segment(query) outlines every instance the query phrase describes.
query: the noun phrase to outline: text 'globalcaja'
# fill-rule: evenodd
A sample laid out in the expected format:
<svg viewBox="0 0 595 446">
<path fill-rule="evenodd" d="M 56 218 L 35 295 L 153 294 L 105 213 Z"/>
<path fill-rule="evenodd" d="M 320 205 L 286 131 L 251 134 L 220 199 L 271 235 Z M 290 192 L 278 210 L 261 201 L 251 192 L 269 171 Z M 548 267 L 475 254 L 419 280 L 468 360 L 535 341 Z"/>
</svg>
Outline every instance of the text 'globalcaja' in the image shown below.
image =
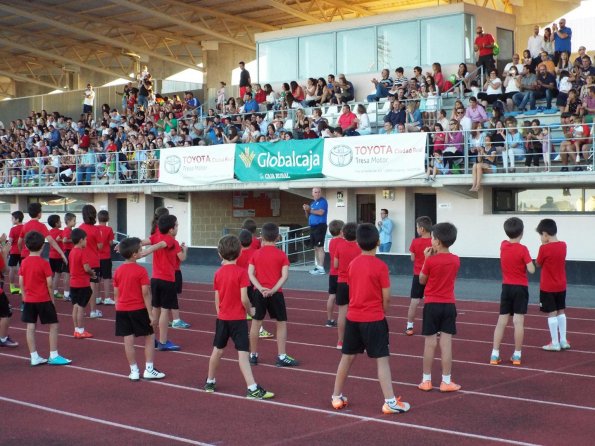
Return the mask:
<svg viewBox="0 0 595 446">
<path fill-rule="evenodd" d="M 297 154 L 293 151 L 289 154 L 281 154 L 280 152 L 272 153 L 267 152 L 258 154 L 257 158 L 257 162 L 260 167 L 278 168 L 281 167 L 302 167 L 309 171 L 316 167 L 321 165 L 321 160 L 319 154 L 314 154 L 311 149 L 307 154 Z"/>
</svg>

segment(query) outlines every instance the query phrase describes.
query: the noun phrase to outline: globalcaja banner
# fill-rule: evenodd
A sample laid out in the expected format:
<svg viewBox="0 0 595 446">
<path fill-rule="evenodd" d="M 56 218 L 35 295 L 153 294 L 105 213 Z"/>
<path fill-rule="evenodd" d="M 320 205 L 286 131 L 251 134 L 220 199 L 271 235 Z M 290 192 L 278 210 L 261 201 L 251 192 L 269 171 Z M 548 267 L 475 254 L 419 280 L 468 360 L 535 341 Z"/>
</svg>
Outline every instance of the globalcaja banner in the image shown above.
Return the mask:
<svg viewBox="0 0 595 446">
<path fill-rule="evenodd" d="M 259 143 L 237 144 L 235 158 L 235 175 L 239 181 L 285 181 L 309 178 L 319 178 L 323 176 L 322 171 L 323 143 L 319 138 L 310 140 L 297 140 L 281 141 L 273 143 Z"/>
<path fill-rule="evenodd" d="M 234 160 L 235 144 L 224 144 L 226 145 L 208 146 L 176 147 L 161 150 L 159 173 L 159 182 L 167 184 L 183 186 L 190 185 L 196 185 L 228 181 L 233 180 L 234 170 Z"/>
<path fill-rule="evenodd" d="M 328 138 L 324 140 L 324 151 L 323 172 L 324 176 L 336 179 L 355 181 L 391 181 L 411 178 L 425 173 L 424 161 L 425 159 L 427 134 L 419 132 L 390 135 L 378 135 L 340 138 Z"/>
</svg>

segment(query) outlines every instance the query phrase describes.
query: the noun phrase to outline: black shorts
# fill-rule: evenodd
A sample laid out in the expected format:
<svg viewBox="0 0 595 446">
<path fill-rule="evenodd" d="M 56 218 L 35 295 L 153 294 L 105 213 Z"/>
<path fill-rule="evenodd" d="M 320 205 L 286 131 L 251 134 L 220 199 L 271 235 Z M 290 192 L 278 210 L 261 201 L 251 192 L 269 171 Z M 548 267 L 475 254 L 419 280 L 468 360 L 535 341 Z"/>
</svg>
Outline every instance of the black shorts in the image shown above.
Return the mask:
<svg viewBox="0 0 595 446">
<path fill-rule="evenodd" d="M 20 265 L 21 261 L 21 255 L 19 254 L 9 254 L 8 262 L 8 266 L 10 267 L 14 267 Z"/>
<path fill-rule="evenodd" d="M 50 266 L 52 273 L 56 273 L 59 274 L 63 272 L 64 270 L 64 262 L 62 258 L 50 258 L 49 261 Z"/>
<path fill-rule="evenodd" d="M 287 321 L 287 315 L 285 302 L 283 292 L 278 292 L 269 297 L 265 297 L 255 288 L 253 298 L 255 310 L 255 314 L 253 317 L 254 320 L 262 321 L 268 312 L 270 318 L 279 321 Z"/>
<path fill-rule="evenodd" d="M 6 295 L 3 291 L 0 290 L 0 318 L 9 318 L 12 316 L 12 312 L 10 304 L 8 299 Z"/>
<path fill-rule="evenodd" d="M 435 335 L 436 333 L 441 332 L 453 335 L 456 335 L 456 317 L 457 315 L 455 303 L 425 303 L 423 311 L 422 335 L 427 336 Z"/>
<path fill-rule="evenodd" d="M 70 287 L 70 294 L 71 300 L 73 305 L 77 304 L 81 307 L 86 307 L 90 299 L 92 294 L 92 290 L 90 286 L 86 287 Z"/>
<path fill-rule="evenodd" d="M 330 294 L 335 294 L 337 293 L 338 279 L 338 275 L 329 275 L 329 279 L 328 292 Z"/>
<path fill-rule="evenodd" d="M 112 260 L 110 259 L 100 259 L 100 277 L 103 279 L 112 279 Z"/>
<path fill-rule="evenodd" d="M 540 311 L 542 312 L 549 313 L 565 309 L 566 307 L 566 290 L 559 292 L 548 292 L 540 290 Z"/>
<path fill-rule="evenodd" d="M 175 273 L 175 283 L 176 291 L 177 295 L 182 293 L 183 285 L 183 279 L 181 270 L 176 270 Z"/>
<path fill-rule="evenodd" d="M 166 280 L 151 278 L 152 307 L 167 309 L 179 309 L 177 296 L 175 282 L 165 281 Z"/>
<path fill-rule="evenodd" d="M 249 342 L 248 325 L 247 320 L 224 320 L 216 319 L 216 325 L 213 346 L 219 349 L 224 349 L 231 337 L 237 351 L 248 352 L 249 350 Z"/>
<path fill-rule="evenodd" d="M 415 299 L 422 299 L 424 296 L 425 285 L 422 285 L 419 281 L 419 275 L 414 275 L 412 279 L 410 294 L 410 298 Z"/>
<path fill-rule="evenodd" d="M 502 284 L 502 288 L 500 304 L 500 315 L 527 314 L 529 297 L 528 286 L 520 285 Z"/>
<path fill-rule="evenodd" d="M 91 278 L 90 281 L 93 283 L 99 283 L 100 279 L 102 278 L 101 273 L 101 268 L 99 267 L 95 267 L 97 268 L 92 268 L 92 269 L 95 273 L 96 278 L 95 279 Z"/>
<path fill-rule="evenodd" d="M 348 305 L 349 303 L 349 286 L 347 283 L 341 282 L 337 284 L 336 297 L 336 305 Z"/>
<path fill-rule="evenodd" d="M 247 292 L 250 303 L 253 308 L 254 306 L 254 295 L 255 289 L 253 285 L 251 284 L 249 284 L 247 288 Z"/>
<path fill-rule="evenodd" d="M 69 264 L 64 263 L 64 270 L 61 272 L 68 274 L 69 274 Z M 67 260 L 69 260 L 69 257 L 71 250 L 63 250 L 64 254 Z"/>
<path fill-rule="evenodd" d="M 315 226 L 311 226 L 310 239 L 313 247 L 320 247 L 324 246 L 326 236 L 327 228 L 327 224 L 320 224 Z"/>
<path fill-rule="evenodd" d="M 148 312 L 146 308 L 132 311 L 116 311 L 115 322 L 116 320 L 115 335 L 118 336 L 128 336 L 133 335 L 136 337 L 149 336 L 154 333 L 153 328 L 150 323 L 150 320 Z"/>
<path fill-rule="evenodd" d="M 370 358 L 379 358 L 389 356 L 389 329 L 386 319 L 372 322 L 354 322 L 347 319 L 346 321 L 342 353 L 350 355 L 363 353 L 365 350 Z"/>
<path fill-rule="evenodd" d="M 38 302 L 34 303 L 28 302 L 24 302 L 21 317 L 22 322 L 27 323 L 37 323 L 38 317 L 41 324 L 54 324 L 58 323 L 57 313 L 54 305 L 50 300 L 45 302 Z"/>
</svg>

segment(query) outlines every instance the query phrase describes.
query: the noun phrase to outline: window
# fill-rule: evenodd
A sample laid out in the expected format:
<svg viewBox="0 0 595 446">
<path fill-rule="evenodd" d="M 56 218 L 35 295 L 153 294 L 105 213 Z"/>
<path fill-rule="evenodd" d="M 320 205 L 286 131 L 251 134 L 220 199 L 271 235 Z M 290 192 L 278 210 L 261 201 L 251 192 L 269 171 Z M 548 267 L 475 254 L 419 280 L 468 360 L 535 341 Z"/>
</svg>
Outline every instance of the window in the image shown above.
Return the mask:
<svg viewBox="0 0 595 446">
<path fill-rule="evenodd" d="M 378 27 L 377 36 L 378 70 L 385 68 L 389 68 L 392 77 L 394 68 L 401 66 L 411 67 L 420 65 L 420 52 L 419 31 L 420 25 L 419 21 L 397 23 Z"/>
<path fill-rule="evenodd" d="M 469 14 L 465 14 L 465 32 L 464 39 L 465 62 L 470 63 L 474 62 L 474 49 L 475 17 Z"/>
<path fill-rule="evenodd" d="M 0 212 L 11 212 L 11 204 L 9 203 L 4 202 L 0 201 Z"/>
<path fill-rule="evenodd" d="M 59 213 L 69 212 L 76 213 L 80 213 L 84 205 L 89 204 L 85 201 L 79 200 L 72 198 L 50 196 L 46 197 L 28 197 L 28 203 L 38 202 L 42 204 L 42 210 L 44 214 Z"/>
<path fill-rule="evenodd" d="M 439 62 L 443 65 L 459 63 L 463 60 L 464 56 L 463 46 L 464 38 L 464 30 L 463 15 L 450 16 L 421 20 L 421 60 L 423 65 L 431 65 L 435 62 Z"/>
<path fill-rule="evenodd" d="M 377 71 L 376 54 L 376 41 L 375 28 L 364 28 L 362 29 L 354 29 L 337 33 L 337 73 L 365 73 Z"/>
<path fill-rule="evenodd" d="M 302 37 L 299 38 L 299 79 L 305 79 L 311 77 L 317 78 L 322 77 L 326 78 L 327 74 L 335 73 L 335 55 L 334 34 L 330 33 L 318 35 Z"/>
<path fill-rule="evenodd" d="M 273 82 L 286 82 L 297 78 L 297 67 L 298 63 L 297 52 L 297 39 L 286 39 L 277 41 L 263 42 L 258 45 L 258 70 L 260 83 Z"/>
<path fill-rule="evenodd" d="M 529 214 L 534 213 L 542 214 L 555 213 L 595 213 L 595 189 L 571 188 L 559 188 L 555 189 L 526 189 L 522 190 L 508 189 L 495 189 L 493 193 L 493 213 L 525 213 Z"/>
</svg>

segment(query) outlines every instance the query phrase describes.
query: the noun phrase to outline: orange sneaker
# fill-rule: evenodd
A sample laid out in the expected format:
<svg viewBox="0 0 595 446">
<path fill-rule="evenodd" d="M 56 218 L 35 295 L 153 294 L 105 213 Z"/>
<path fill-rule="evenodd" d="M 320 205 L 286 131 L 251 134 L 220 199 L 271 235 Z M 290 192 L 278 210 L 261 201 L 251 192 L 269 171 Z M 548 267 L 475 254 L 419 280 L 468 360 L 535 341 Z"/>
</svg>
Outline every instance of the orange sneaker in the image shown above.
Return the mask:
<svg viewBox="0 0 595 446">
<path fill-rule="evenodd" d="M 431 381 L 427 380 L 425 381 L 421 381 L 423 382 L 418 385 L 418 389 L 424 391 L 431 391 L 433 388 Z"/>
<path fill-rule="evenodd" d="M 441 392 L 454 392 L 460 390 L 461 386 L 451 381 L 451 383 L 449 383 L 441 382 L 440 389 Z"/>
<path fill-rule="evenodd" d="M 407 328 L 405 332 L 407 336 L 412 336 L 414 333 L 413 327 L 409 328 Z"/>
<path fill-rule="evenodd" d="M 334 409 L 339 410 L 344 408 L 348 405 L 348 401 L 346 397 L 341 395 L 340 397 L 333 397 L 332 401 L 332 405 Z"/>
<path fill-rule="evenodd" d="M 81 339 L 92 338 L 93 336 L 92 334 L 86 331 L 82 332 L 84 333 L 75 332 L 74 334 L 74 338 L 77 339 Z"/>
</svg>

